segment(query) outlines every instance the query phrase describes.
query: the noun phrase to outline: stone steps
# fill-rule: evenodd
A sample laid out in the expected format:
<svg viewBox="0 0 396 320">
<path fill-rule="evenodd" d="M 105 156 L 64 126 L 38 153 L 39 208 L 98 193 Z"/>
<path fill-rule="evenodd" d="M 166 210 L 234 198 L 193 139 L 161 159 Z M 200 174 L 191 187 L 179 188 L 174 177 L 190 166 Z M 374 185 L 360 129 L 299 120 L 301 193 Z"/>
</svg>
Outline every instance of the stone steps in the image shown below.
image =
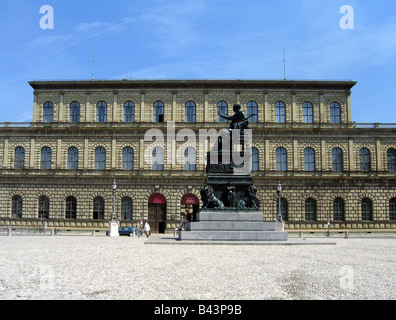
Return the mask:
<svg viewBox="0 0 396 320">
<path fill-rule="evenodd" d="M 260 211 L 244 210 L 237 211 L 239 210 L 208 210 L 204 211 L 200 211 L 197 215 L 197 221 L 243 221 L 258 222 L 263 221 L 263 213 Z"/>
<path fill-rule="evenodd" d="M 190 240 L 223 241 L 283 241 L 287 240 L 287 232 L 267 231 L 181 231 L 179 238 L 181 240 Z"/>
<path fill-rule="evenodd" d="M 288 237 L 287 233 L 283 231 L 282 224 L 277 222 L 263 222 L 263 213 L 260 211 L 245 210 L 247 211 L 227 209 L 228 210 L 206 210 L 202 211 L 197 214 L 197 222 L 192 222 L 188 223 L 187 230 L 179 232 L 179 240 L 214 241 L 287 241 Z"/>
<path fill-rule="evenodd" d="M 274 225 L 270 222 L 253 222 L 241 221 L 233 222 L 227 221 L 203 221 L 201 222 L 197 222 L 189 223 L 187 227 L 188 231 L 221 231 L 225 230 L 228 231 L 273 231 Z"/>
</svg>

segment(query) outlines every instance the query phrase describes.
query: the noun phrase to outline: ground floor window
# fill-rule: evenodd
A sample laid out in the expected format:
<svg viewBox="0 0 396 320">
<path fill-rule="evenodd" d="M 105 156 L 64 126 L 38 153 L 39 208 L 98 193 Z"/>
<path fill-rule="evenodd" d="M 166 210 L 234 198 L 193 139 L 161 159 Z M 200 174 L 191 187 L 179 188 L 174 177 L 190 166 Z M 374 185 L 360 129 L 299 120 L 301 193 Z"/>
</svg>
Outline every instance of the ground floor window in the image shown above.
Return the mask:
<svg viewBox="0 0 396 320">
<path fill-rule="evenodd" d="M 281 210 L 282 220 L 284 221 L 288 221 L 288 203 L 286 199 L 282 198 L 281 199 Z M 278 211 L 279 213 L 279 209 L 278 207 Z M 279 202 L 278 205 L 279 207 Z"/>
<path fill-rule="evenodd" d="M 396 220 L 396 198 L 392 198 L 389 202 L 389 216 L 390 214 L 389 219 L 392 220 Z"/>
<path fill-rule="evenodd" d="M 98 220 L 103 220 L 104 218 L 104 207 L 105 203 L 103 198 L 99 196 L 97 197 L 95 197 L 93 204 L 93 219 Z"/>
<path fill-rule="evenodd" d="M 316 221 L 316 200 L 311 198 L 308 198 L 305 202 L 305 220 L 308 221 Z"/>
<path fill-rule="evenodd" d="M 361 208 L 362 220 L 365 221 L 369 221 L 373 220 L 372 209 L 372 201 L 369 199 L 367 198 L 363 198 L 361 202 Z"/>
<path fill-rule="evenodd" d="M 344 200 L 340 198 L 336 198 L 333 202 L 333 220 L 338 221 L 343 221 L 345 220 L 344 201 Z"/>
<path fill-rule="evenodd" d="M 132 220 L 132 199 L 128 197 L 123 197 L 121 203 L 121 220 Z"/>
<path fill-rule="evenodd" d="M 39 200 L 39 204 L 38 217 L 41 219 L 49 219 L 49 199 L 48 197 L 43 195 L 44 196 L 40 196 Z"/>
<path fill-rule="evenodd" d="M 71 196 L 66 198 L 66 213 L 65 218 L 68 219 L 76 219 L 77 217 L 77 202 L 75 197 Z"/>
<path fill-rule="evenodd" d="M 22 218 L 23 206 L 23 204 L 22 197 L 18 195 L 14 195 L 12 198 L 12 218 Z"/>
</svg>

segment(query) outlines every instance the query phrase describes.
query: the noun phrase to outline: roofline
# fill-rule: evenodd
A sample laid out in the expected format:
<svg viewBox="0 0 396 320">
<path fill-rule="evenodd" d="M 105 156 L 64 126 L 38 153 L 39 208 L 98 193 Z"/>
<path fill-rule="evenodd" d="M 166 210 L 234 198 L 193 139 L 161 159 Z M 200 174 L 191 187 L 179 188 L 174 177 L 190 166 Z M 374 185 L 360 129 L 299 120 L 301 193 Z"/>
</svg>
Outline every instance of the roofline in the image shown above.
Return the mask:
<svg viewBox="0 0 396 320">
<path fill-rule="evenodd" d="M 350 80 L 272 80 L 224 79 L 162 79 L 154 80 L 150 79 L 142 80 L 131 80 L 124 79 L 120 80 L 62 80 L 40 81 L 30 81 L 29 84 L 35 90 L 45 90 L 90 89 L 159 89 L 216 89 L 220 88 L 227 89 L 259 89 L 263 90 L 278 89 L 301 90 L 349 90 L 358 82 Z"/>
</svg>

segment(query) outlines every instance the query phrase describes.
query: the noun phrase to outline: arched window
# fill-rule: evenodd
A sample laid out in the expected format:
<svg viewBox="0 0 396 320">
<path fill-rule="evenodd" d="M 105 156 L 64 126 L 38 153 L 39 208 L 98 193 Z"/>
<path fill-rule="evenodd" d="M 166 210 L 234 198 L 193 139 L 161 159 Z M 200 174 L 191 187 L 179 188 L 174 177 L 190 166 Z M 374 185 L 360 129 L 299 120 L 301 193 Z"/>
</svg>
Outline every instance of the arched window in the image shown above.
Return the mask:
<svg viewBox="0 0 396 320">
<path fill-rule="evenodd" d="M 389 205 L 389 219 L 392 220 L 396 220 L 396 198 L 392 198 L 391 200 L 390 198 Z"/>
<path fill-rule="evenodd" d="M 362 171 L 363 171 L 367 172 L 371 170 L 371 161 L 370 152 L 367 148 L 363 148 L 359 151 L 360 169 Z"/>
<path fill-rule="evenodd" d="M 79 153 L 77 148 L 75 147 L 70 147 L 68 150 L 68 154 L 67 169 L 72 170 L 77 170 L 78 168 L 78 157 Z"/>
<path fill-rule="evenodd" d="M 313 123 L 313 107 L 312 103 L 311 103 L 307 101 L 303 103 L 303 123 Z"/>
<path fill-rule="evenodd" d="M 341 123 L 341 109 L 340 105 L 336 102 L 332 102 L 330 105 L 330 122 L 336 124 Z"/>
<path fill-rule="evenodd" d="M 343 171 L 343 154 L 341 149 L 339 148 L 334 148 L 332 151 L 332 170 L 335 171 Z"/>
<path fill-rule="evenodd" d="M 308 221 L 316 221 L 316 200 L 312 198 L 308 198 L 305 202 L 305 220 Z"/>
<path fill-rule="evenodd" d="M 97 104 L 97 116 L 96 121 L 102 123 L 107 122 L 107 106 L 106 102 L 102 101 L 99 101 Z"/>
<path fill-rule="evenodd" d="M 286 108 L 284 103 L 280 101 L 277 101 L 275 105 L 275 122 L 278 123 L 285 123 L 286 121 Z"/>
<path fill-rule="evenodd" d="M 128 101 L 124 103 L 124 122 L 134 122 L 135 112 L 135 107 L 133 102 L 132 101 Z"/>
<path fill-rule="evenodd" d="M 311 148 L 306 148 L 304 151 L 304 170 L 307 171 L 315 171 L 315 151 Z"/>
<path fill-rule="evenodd" d="M 396 150 L 392 148 L 391 148 L 387 150 L 387 170 L 390 171 L 396 171 Z"/>
<path fill-rule="evenodd" d="M 372 202 L 370 199 L 366 198 L 363 198 L 361 202 L 361 208 L 362 220 L 365 221 L 372 221 L 373 219 L 373 211 Z"/>
<path fill-rule="evenodd" d="M 12 208 L 11 217 L 14 218 L 22 218 L 23 212 L 23 202 L 22 197 L 18 195 L 14 195 L 12 198 Z"/>
<path fill-rule="evenodd" d="M 104 213 L 105 203 L 103 198 L 99 196 L 98 196 L 94 198 L 93 205 L 93 219 L 96 220 L 103 220 L 104 218 Z"/>
<path fill-rule="evenodd" d="M 43 147 L 41 151 L 41 161 L 40 168 L 46 170 L 52 169 L 51 168 L 51 149 L 48 147 Z"/>
<path fill-rule="evenodd" d="M 66 198 L 66 207 L 65 218 L 68 219 L 77 219 L 77 201 L 75 197 L 71 196 L 70 196 Z"/>
<path fill-rule="evenodd" d="M 95 170 L 105 170 L 106 168 L 106 150 L 102 147 L 97 147 L 95 151 Z"/>
<path fill-rule="evenodd" d="M 276 170 L 279 171 L 286 171 L 287 169 L 287 154 L 286 150 L 282 147 L 276 149 Z"/>
<path fill-rule="evenodd" d="M 254 115 L 249 118 L 249 122 L 253 123 L 257 123 L 258 121 L 258 106 L 256 102 L 254 101 L 249 101 L 247 105 L 247 116 Z"/>
<path fill-rule="evenodd" d="M 156 101 L 153 106 L 153 122 L 164 122 L 164 106 L 163 102 L 159 101 Z"/>
<path fill-rule="evenodd" d="M 132 199 L 128 197 L 123 197 L 121 201 L 121 220 L 132 220 Z"/>
<path fill-rule="evenodd" d="M 259 152 L 257 148 L 252 148 L 252 171 L 258 171 L 259 169 Z"/>
<path fill-rule="evenodd" d="M 75 102 L 77 101 L 70 103 L 70 110 L 69 119 L 70 123 L 76 123 L 80 122 L 80 106 L 79 102 Z"/>
<path fill-rule="evenodd" d="M 185 149 L 184 160 L 184 169 L 187 170 L 192 171 L 196 170 L 196 151 L 194 148 L 190 147 L 189 147 Z"/>
<path fill-rule="evenodd" d="M 285 198 L 281 198 L 281 210 L 282 220 L 284 221 L 288 221 L 288 203 L 286 199 Z M 279 211 L 279 199 L 277 202 L 277 214 Z"/>
<path fill-rule="evenodd" d="M 160 147 L 156 147 L 153 149 L 152 158 L 152 170 L 163 170 L 164 168 L 164 153 L 162 148 Z"/>
<path fill-rule="evenodd" d="M 228 115 L 228 104 L 224 101 L 219 101 L 217 104 L 217 112 L 219 112 L 224 115 Z M 217 121 L 220 122 L 227 122 L 227 120 L 223 118 L 219 115 L 217 115 Z"/>
<path fill-rule="evenodd" d="M 54 122 L 53 121 L 53 113 L 54 109 L 53 104 L 52 102 L 45 102 L 43 108 L 43 122 L 48 123 Z"/>
<path fill-rule="evenodd" d="M 39 197 L 38 217 L 40 219 L 49 219 L 49 206 L 50 204 L 49 199 L 47 196 L 43 195 Z"/>
<path fill-rule="evenodd" d="M 122 158 L 122 169 L 125 170 L 133 170 L 133 166 L 134 156 L 133 149 L 130 147 L 126 147 L 123 149 Z"/>
<path fill-rule="evenodd" d="M 23 169 L 25 168 L 24 163 L 25 165 L 25 149 L 22 147 L 17 147 L 16 149 L 15 147 L 14 158 L 14 169 Z"/>
<path fill-rule="evenodd" d="M 187 101 L 185 105 L 185 122 L 195 122 L 196 120 L 196 106 L 194 102 L 192 101 Z"/>
<path fill-rule="evenodd" d="M 333 202 L 333 220 L 336 221 L 344 221 L 345 219 L 345 211 L 344 200 L 341 198 L 335 198 Z"/>
</svg>

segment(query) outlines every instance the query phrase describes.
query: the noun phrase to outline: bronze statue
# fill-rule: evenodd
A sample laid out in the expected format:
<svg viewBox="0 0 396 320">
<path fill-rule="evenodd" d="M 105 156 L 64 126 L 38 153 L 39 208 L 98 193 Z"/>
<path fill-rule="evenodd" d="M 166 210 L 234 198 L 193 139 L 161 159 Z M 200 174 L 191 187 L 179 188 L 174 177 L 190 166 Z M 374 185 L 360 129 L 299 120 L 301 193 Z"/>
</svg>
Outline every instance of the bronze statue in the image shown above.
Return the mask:
<svg viewBox="0 0 396 320">
<path fill-rule="evenodd" d="M 257 195 L 256 197 L 257 190 L 256 186 L 252 185 L 250 185 L 247 190 L 248 198 L 248 202 L 247 200 L 248 207 L 252 208 L 256 210 L 258 210 L 259 209 L 258 204 Z"/>
<path fill-rule="evenodd" d="M 210 185 L 207 185 L 203 188 L 202 188 L 200 192 L 203 203 L 203 205 L 202 209 L 212 208 L 225 209 L 224 203 L 215 196 L 215 193 L 213 189 Z"/>
<path fill-rule="evenodd" d="M 241 110 L 241 105 L 239 104 L 234 104 L 233 107 L 234 114 L 235 115 L 231 116 L 224 115 L 219 112 L 218 111 L 218 115 L 227 120 L 231 120 L 230 126 L 229 129 L 238 129 L 243 130 L 248 128 L 248 119 L 253 116 L 256 114 L 253 114 L 246 117 L 245 112 Z"/>
<path fill-rule="evenodd" d="M 219 116 L 231 122 L 228 128 L 220 130 L 216 143 L 211 150 L 207 154 L 207 165 L 206 169 L 208 174 L 205 187 L 201 189 L 201 196 L 203 203 L 202 210 L 214 209 L 227 210 L 259 210 L 256 195 L 257 189 L 253 186 L 252 177 L 250 176 L 251 160 L 251 130 L 248 129 L 249 119 L 252 115 L 246 116 L 245 112 L 241 110 L 241 104 L 233 104 L 234 115 L 230 116 L 225 115 L 218 112 Z"/>
<path fill-rule="evenodd" d="M 228 207 L 234 207 L 236 206 L 235 201 L 235 193 L 236 189 L 234 185 L 233 185 L 229 182 L 227 185 L 227 193 Z"/>
</svg>

